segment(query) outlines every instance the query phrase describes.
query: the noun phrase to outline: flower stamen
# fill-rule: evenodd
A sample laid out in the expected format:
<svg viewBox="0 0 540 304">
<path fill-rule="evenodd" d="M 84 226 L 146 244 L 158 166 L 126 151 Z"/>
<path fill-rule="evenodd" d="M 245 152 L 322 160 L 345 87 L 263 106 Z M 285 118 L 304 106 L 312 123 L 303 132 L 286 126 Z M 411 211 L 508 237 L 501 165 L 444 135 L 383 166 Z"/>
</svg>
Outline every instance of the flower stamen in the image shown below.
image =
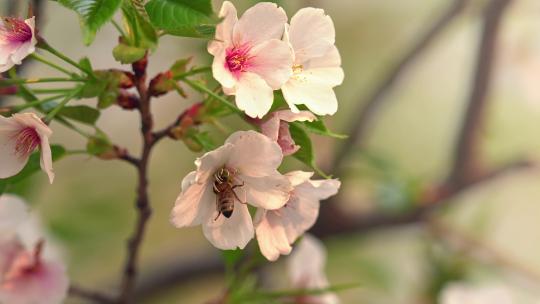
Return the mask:
<svg viewBox="0 0 540 304">
<path fill-rule="evenodd" d="M 249 59 L 252 57 L 249 57 L 249 48 L 244 46 L 234 47 L 227 50 L 226 57 L 226 68 L 228 68 L 231 73 L 236 74 L 247 71 L 246 70 L 249 66 Z"/>
<path fill-rule="evenodd" d="M 32 36 L 32 30 L 30 26 L 23 21 L 16 18 L 5 17 L 0 24 L 0 40 L 11 42 L 17 42 L 22 43 L 31 40 Z"/>
<path fill-rule="evenodd" d="M 22 158 L 26 157 L 36 149 L 40 145 L 41 141 L 39 136 L 37 132 L 34 128 L 29 127 L 25 127 L 13 136 L 13 140 L 15 140 L 15 154 Z"/>
</svg>

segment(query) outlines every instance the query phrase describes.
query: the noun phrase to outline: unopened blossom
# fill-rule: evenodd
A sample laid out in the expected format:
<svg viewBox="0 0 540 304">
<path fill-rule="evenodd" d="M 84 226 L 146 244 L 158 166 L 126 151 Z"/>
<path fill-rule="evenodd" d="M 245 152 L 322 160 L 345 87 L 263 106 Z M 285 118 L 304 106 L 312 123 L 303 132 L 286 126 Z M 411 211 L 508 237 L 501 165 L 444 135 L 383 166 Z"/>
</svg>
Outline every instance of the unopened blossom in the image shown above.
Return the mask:
<svg viewBox="0 0 540 304">
<path fill-rule="evenodd" d="M 261 252 L 267 259 L 273 261 L 277 260 L 280 254 L 284 255 L 289 254 L 296 239 L 312 227 L 316 221 L 319 213 L 320 201 L 328 198 L 336 194 L 340 186 L 340 182 L 336 179 L 326 180 L 311 180 L 313 173 L 300 171 L 293 171 L 286 175 L 294 188 L 291 192 L 290 199 L 282 208 L 275 210 L 269 210 L 259 209 L 256 215 L 256 232 L 257 238 Z"/>
<path fill-rule="evenodd" d="M 289 131 L 289 123 L 297 121 L 315 121 L 317 117 L 308 111 L 301 111 L 297 113 L 294 113 L 289 110 L 284 110 L 280 111 L 277 111 L 270 114 L 268 119 L 261 123 L 261 132 L 278 143 L 280 146 L 285 157 L 286 156 L 293 154 L 299 150 L 300 146 L 296 145 Z"/>
<path fill-rule="evenodd" d="M 324 270 L 326 262 L 326 251 L 323 244 L 313 236 L 306 234 L 287 260 L 289 275 L 293 287 L 300 289 L 323 289 L 329 287 L 329 283 Z M 323 294 L 299 296 L 292 300 L 293 303 L 302 304 L 306 303 L 313 304 L 336 304 L 340 303 L 339 298 L 333 293 L 329 292 Z"/>
<path fill-rule="evenodd" d="M 287 17 L 285 11 L 273 3 L 264 2 L 257 4 L 246 11 L 240 19 L 237 18 L 237 10 L 231 2 L 225 0 L 218 16 L 224 20 L 217 26 L 215 40 L 209 44 L 208 50 L 214 57 L 212 68 L 214 77 L 223 87 L 224 92 L 228 95 L 235 95 L 236 105 L 249 116 L 262 118 L 270 109 L 273 102 L 273 90 L 279 90 L 292 74 L 293 54 L 287 43 L 281 40 L 283 35 Z"/>
<path fill-rule="evenodd" d="M 509 289 L 501 285 L 493 285 L 477 286 L 460 283 L 452 283 L 444 288 L 440 296 L 440 303 L 443 304 L 509 304 L 517 303 L 512 299 L 512 295 Z"/>
<path fill-rule="evenodd" d="M 64 264 L 51 246 L 49 240 L 45 241 L 44 234 L 36 219 L 28 210 L 25 203 L 20 199 L 11 195 L 2 195 L 0 199 L 0 220 L 3 228 L 10 228 L 0 231 L 0 303 L 21 304 L 60 304 L 66 296 L 69 284 Z M 11 220 L 5 222 L 6 218 Z"/>
<path fill-rule="evenodd" d="M 40 148 L 40 163 L 42 170 L 46 172 L 49 178 L 51 184 L 54 179 L 51 150 L 49 144 L 49 138 L 52 134 L 52 130 L 36 115 L 32 113 L 22 113 L 20 114 L 15 114 L 9 118 L 0 116 L 0 178 L 5 178 L 13 176 L 20 172 L 26 164 L 30 155 L 36 148 Z"/>
<path fill-rule="evenodd" d="M 288 201 L 292 187 L 288 179 L 277 171 L 283 157 L 280 147 L 269 138 L 255 131 L 238 131 L 231 135 L 222 146 L 213 151 L 207 153 L 196 160 L 197 170 L 190 173 L 185 177 L 182 183 L 182 191 L 176 201 L 171 217 L 171 222 L 178 228 L 191 226 L 202 225 L 204 235 L 216 248 L 227 249 L 244 248 L 254 235 L 254 228 L 247 204 L 270 210 L 279 209 Z M 215 192 L 214 184 L 219 181 L 215 176 L 224 176 L 227 172 L 228 189 L 234 193 Z M 227 194 L 230 197 L 234 208 L 231 213 L 220 212 L 220 198 Z"/>
<path fill-rule="evenodd" d="M 33 17 L 25 20 L 9 17 L 0 18 L 0 73 L 8 70 L 17 64 L 21 64 L 23 59 L 35 51 L 35 46 L 37 42 L 35 34 L 35 18 Z"/>
<path fill-rule="evenodd" d="M 282 88 L 283 94 L 293 113 L 299 111 L 296 105 L 303 104 L 311 111 L 318 115 L 332 115 L 337 111 L 338 105 L 336 95 L 332 89 L 343 82 L 344 74 L 341 65 L 341 57 L 335 45 L 335 30 L 334 25 L 330 17 L 326 15 L 323 9 L 305 8 L 298 11 L 291 19 L 290 26 L 285 33 L 284 40 L 290 43 L 290 46 L 294 51 L 293 75 Z"/>
</svg>

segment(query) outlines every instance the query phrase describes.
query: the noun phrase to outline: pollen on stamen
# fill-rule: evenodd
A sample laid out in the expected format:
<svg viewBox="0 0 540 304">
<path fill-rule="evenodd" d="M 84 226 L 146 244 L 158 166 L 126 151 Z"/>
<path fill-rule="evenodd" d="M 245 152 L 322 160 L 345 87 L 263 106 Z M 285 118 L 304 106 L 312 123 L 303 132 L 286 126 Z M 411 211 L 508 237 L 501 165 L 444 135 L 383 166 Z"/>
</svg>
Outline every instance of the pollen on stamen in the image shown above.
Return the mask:
<svg viewBox="0 0 540 304">
<path fill-rule="evenodd" d="M 29 127 L 25 127 L 19 131 L 13 136 L 13 140 L 15 140 L 15 149 L 14 153 L 18 156 L 22 158 L 26 157 L 36 149 L 39 145 L 41 141 L 39 136 L 37 132 L 34 128 Z"/>
<path fill-rule="evenodd" d="M 226 55 L 226 62 L 225 60 L 226 67 L 231 73 L 236 74 L 247 71 L 246 70 L 249 66 L 249 48 L 241 46 L 239 47 L 234 47 L 227 50 Z"/>
<path fill-rule="evenodd" d="M 11 42 L 17 42 L 22 43 L 31 40 L 32 36 L 32 30 L 29 25 L 22 20 L 16 18 L 12 18 L 6 17 L 1 20 L 0 27 L 0 40 Z"/>
</svg>

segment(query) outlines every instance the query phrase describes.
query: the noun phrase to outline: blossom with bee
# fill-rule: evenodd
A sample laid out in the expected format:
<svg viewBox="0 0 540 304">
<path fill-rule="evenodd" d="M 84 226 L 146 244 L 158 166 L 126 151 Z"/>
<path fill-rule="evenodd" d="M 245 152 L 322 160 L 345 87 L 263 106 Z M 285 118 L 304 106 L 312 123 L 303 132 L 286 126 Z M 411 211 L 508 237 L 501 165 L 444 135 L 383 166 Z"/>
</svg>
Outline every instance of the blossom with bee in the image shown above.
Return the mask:
<svg viewBox="0 0 540 304">
<path fill-rule="evenodd" d="M 44 304 L 54 304 L 61 303 L 67 295 L 69 283 L 65 267 L 57 250 L 53 249 L 49 240 L 45 241 L 42 229 L 36 216 L 30 213 L 23 201 L 15 196 L 3 195 L 0 199 L 0 219 L 10 219 L 1 226 L 9 229 L 0 231 L 0 303 L 21 304 L 39 303 Z"/>
<path fill-rule="evenodd" d="M 54 174 L 52 166 L 52 156 L 49 144 L 49 138 L 52 134 L 52 130 L 34 113 L 22 113 L 15 114 L 9 118 L 0 116 L 0 178 L 5 178 L 13 176 L 20 172 L 26 164 L 30 155 L 36 148 L 40 148 L 40 163 L 42 170 L 47 173 L 50 183 L 54 181 Z"/>
<path fill-rule="evenodd" d="M 287 267 L 289 272 L 289 276 L 293 287 L 300 289 L 323 289 L 329 287 L 329 283 L 324 270 L 326 262 L 326 251 L 323 244 L 313 236 L 306 234 L 293 251 L 291 255 L 287 260 Z M 290 300 L 288 303 L 296 303 L 300 304 L 304 303 L 317 304 L 336 304 L 340 303 L 338 298 L 334 293 L 328 292 L 323 294 L 313 295 L 303 295 Z"/>
<path fill-rule="evenodd" d="M 334 25 L 330 17 L 326 15 L 323 9 L 305 8 L 300 10 L 291 18 L 290 27 L 285 31 L 284 40 L 289 43 L 294 52 L 293 74 L 281 89 L 288 104 L 293 112 L 299 111 L 296 105 L 303 104 L 311 111 L 318 115 L 332 115 L 337 111 L 338 105 L 336 95 L 332 89 L 343 82 L 344 74 L 341 65 L 341 58 L 338 50 L 335 45 L 335 30 Z"/>
<path fill-rule="evenodd" d="M 22 60 L 30 54 L 34 52 L 37 41 L 35 34 L 35 21 L 34 17 L 25 20 L 9 17 L 0 18 L 0 73 L 10 69 L 17 64 L 21 64 Z"/>
<path fill-rule="evenodd" d="M 262 133 L 274 140 L 280 145 L 284 156 L 292 155 L 300 149 L 300 146 L 296 145 L 289 131 L 289 123 L 297 121 L 313 121 L 317 119 L 315 115 L 308 111 L 301 111 L 298 113 L 294 113 L 289 110 L 280 110 L 282 111 L 277 111 L 270 114 L 268 119 L 260 123 Z"/>
<path fill-rule="evenodd" d="M 212 68 L 214 78 L 223 86 L 224 93 L 235 96 L 237 106 L 249 116 L 261 118 L 270 111 L 273 101 L 273 90 L 279 90 L 292 74 L 293 54 L 287 43 L 281 40 L 283 35 L 287 17 L 285 11 L 273 3 L 264 2 L 257 4 L 246 11 L 240 19 L 237 18 L 237 10 L 231 2 L 225 1 L 218 16 L 224 20 L 217 26 L 215 38 L 208 46 L 208 50 L 214 57 Z"/>
<path fill-rule="evenodd" d="M 289 254 L 296 239 L 303 234 L 313 226 L 319 214 L 320 201 L 328 198 L 336 194 L 340 186 L 340 182 L 336 179 L 322 180 L 310 180 L 314 173 L 299 171 L 293 171 L 285 175 L 289 180 L 294 188 L 287 203 L 282 208 L 275 210 L 269 210 L 259 209 L 256 215 L 255 221 L 257 238 L 261 252 L 267 259 L 273 261 L 277 260 L 280 254 Z"/>
<path fill-rule="evenodd" d="M 228 138 L 223 146 L 205 154 L 196 160 L 197 170 L 190 173 L 185 177 L 182 183 L 182 190 L 177 199 L 171 215 L 171 221 L 177 228 L 202 225 L 204 235 L 216 247 L 222 249 L 244 248 L 254 235 L 253 223 L 247 205 L 248 204 L 269 210 L 282 208 L 289 199 L 292 186 L 288 179 L 276 170 L 281 163 L 283 156 L 279 145 L 266 136 L 254 131 L 239 131 L 234 133 Z M 233 210 L 221 210 L 220 205 L 220 187 L 226 179 L 230 184 L 230 191 Z"/>
</svg>

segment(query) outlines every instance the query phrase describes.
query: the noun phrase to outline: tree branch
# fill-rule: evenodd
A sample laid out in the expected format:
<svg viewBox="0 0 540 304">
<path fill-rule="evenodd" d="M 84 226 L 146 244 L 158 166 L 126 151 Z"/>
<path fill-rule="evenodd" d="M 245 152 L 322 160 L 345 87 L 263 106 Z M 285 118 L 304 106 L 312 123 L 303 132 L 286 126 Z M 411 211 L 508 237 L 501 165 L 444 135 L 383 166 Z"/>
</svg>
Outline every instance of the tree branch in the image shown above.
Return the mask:
<svg viewBox="0 0 540 304">
<path fill-rule="evenodd" d="M 108 296 L 96 291 L 86 289 L 77 285 L 72 284 L 69 288 L 68 292 L 70 296 L 77 297 L 83 299 L 89 300 L 95 303 L 111 304 L 116 303 L 114 299 L 114 298 Z"/>
<path fill-rule="evenodd" d="M 367 98 L 366 100 L 357 102 L 359 108 L 350 112 L 355 114 L 355 118 L 349 132 L 349 136 L 340 147 L 334 159 L 332 168 L 340 172 L 343 163 L 355 146 L 362 144 L 362 141 L 374 115 L 384 102 L 387 94 L 407 70 L 409 66 L 429 48 L 436 39 L 438 35 L 442 33 L 455 17 L 459 15 L 466 6 L 468 0 L 454 0 L 445 12 L 432 24 L 430 28 L 403 57 L 396 66 L 391 69 L 379 84 Z"/>
<path fill-rule="evenodd" d="M 504 12 L 511 0 L 494 0 L 489 3 L 484 15 L 483 28 L 480 45 L 477 54 L 476 69 L 473 83 L 464 120 L 457 141 L 452 170 L 449 177 L 450 182 L 454 184 L 460 184 L 465 182 L 479 173 L 481 165 L 479 161 L 478 149 L 479 137 L 481 129 L 483 125 L 484 115 L 487 104 L 488 95 L 493 68 L 493 62 L 495 58 L 497 39 L 501 21 Z"/>
</svg>

